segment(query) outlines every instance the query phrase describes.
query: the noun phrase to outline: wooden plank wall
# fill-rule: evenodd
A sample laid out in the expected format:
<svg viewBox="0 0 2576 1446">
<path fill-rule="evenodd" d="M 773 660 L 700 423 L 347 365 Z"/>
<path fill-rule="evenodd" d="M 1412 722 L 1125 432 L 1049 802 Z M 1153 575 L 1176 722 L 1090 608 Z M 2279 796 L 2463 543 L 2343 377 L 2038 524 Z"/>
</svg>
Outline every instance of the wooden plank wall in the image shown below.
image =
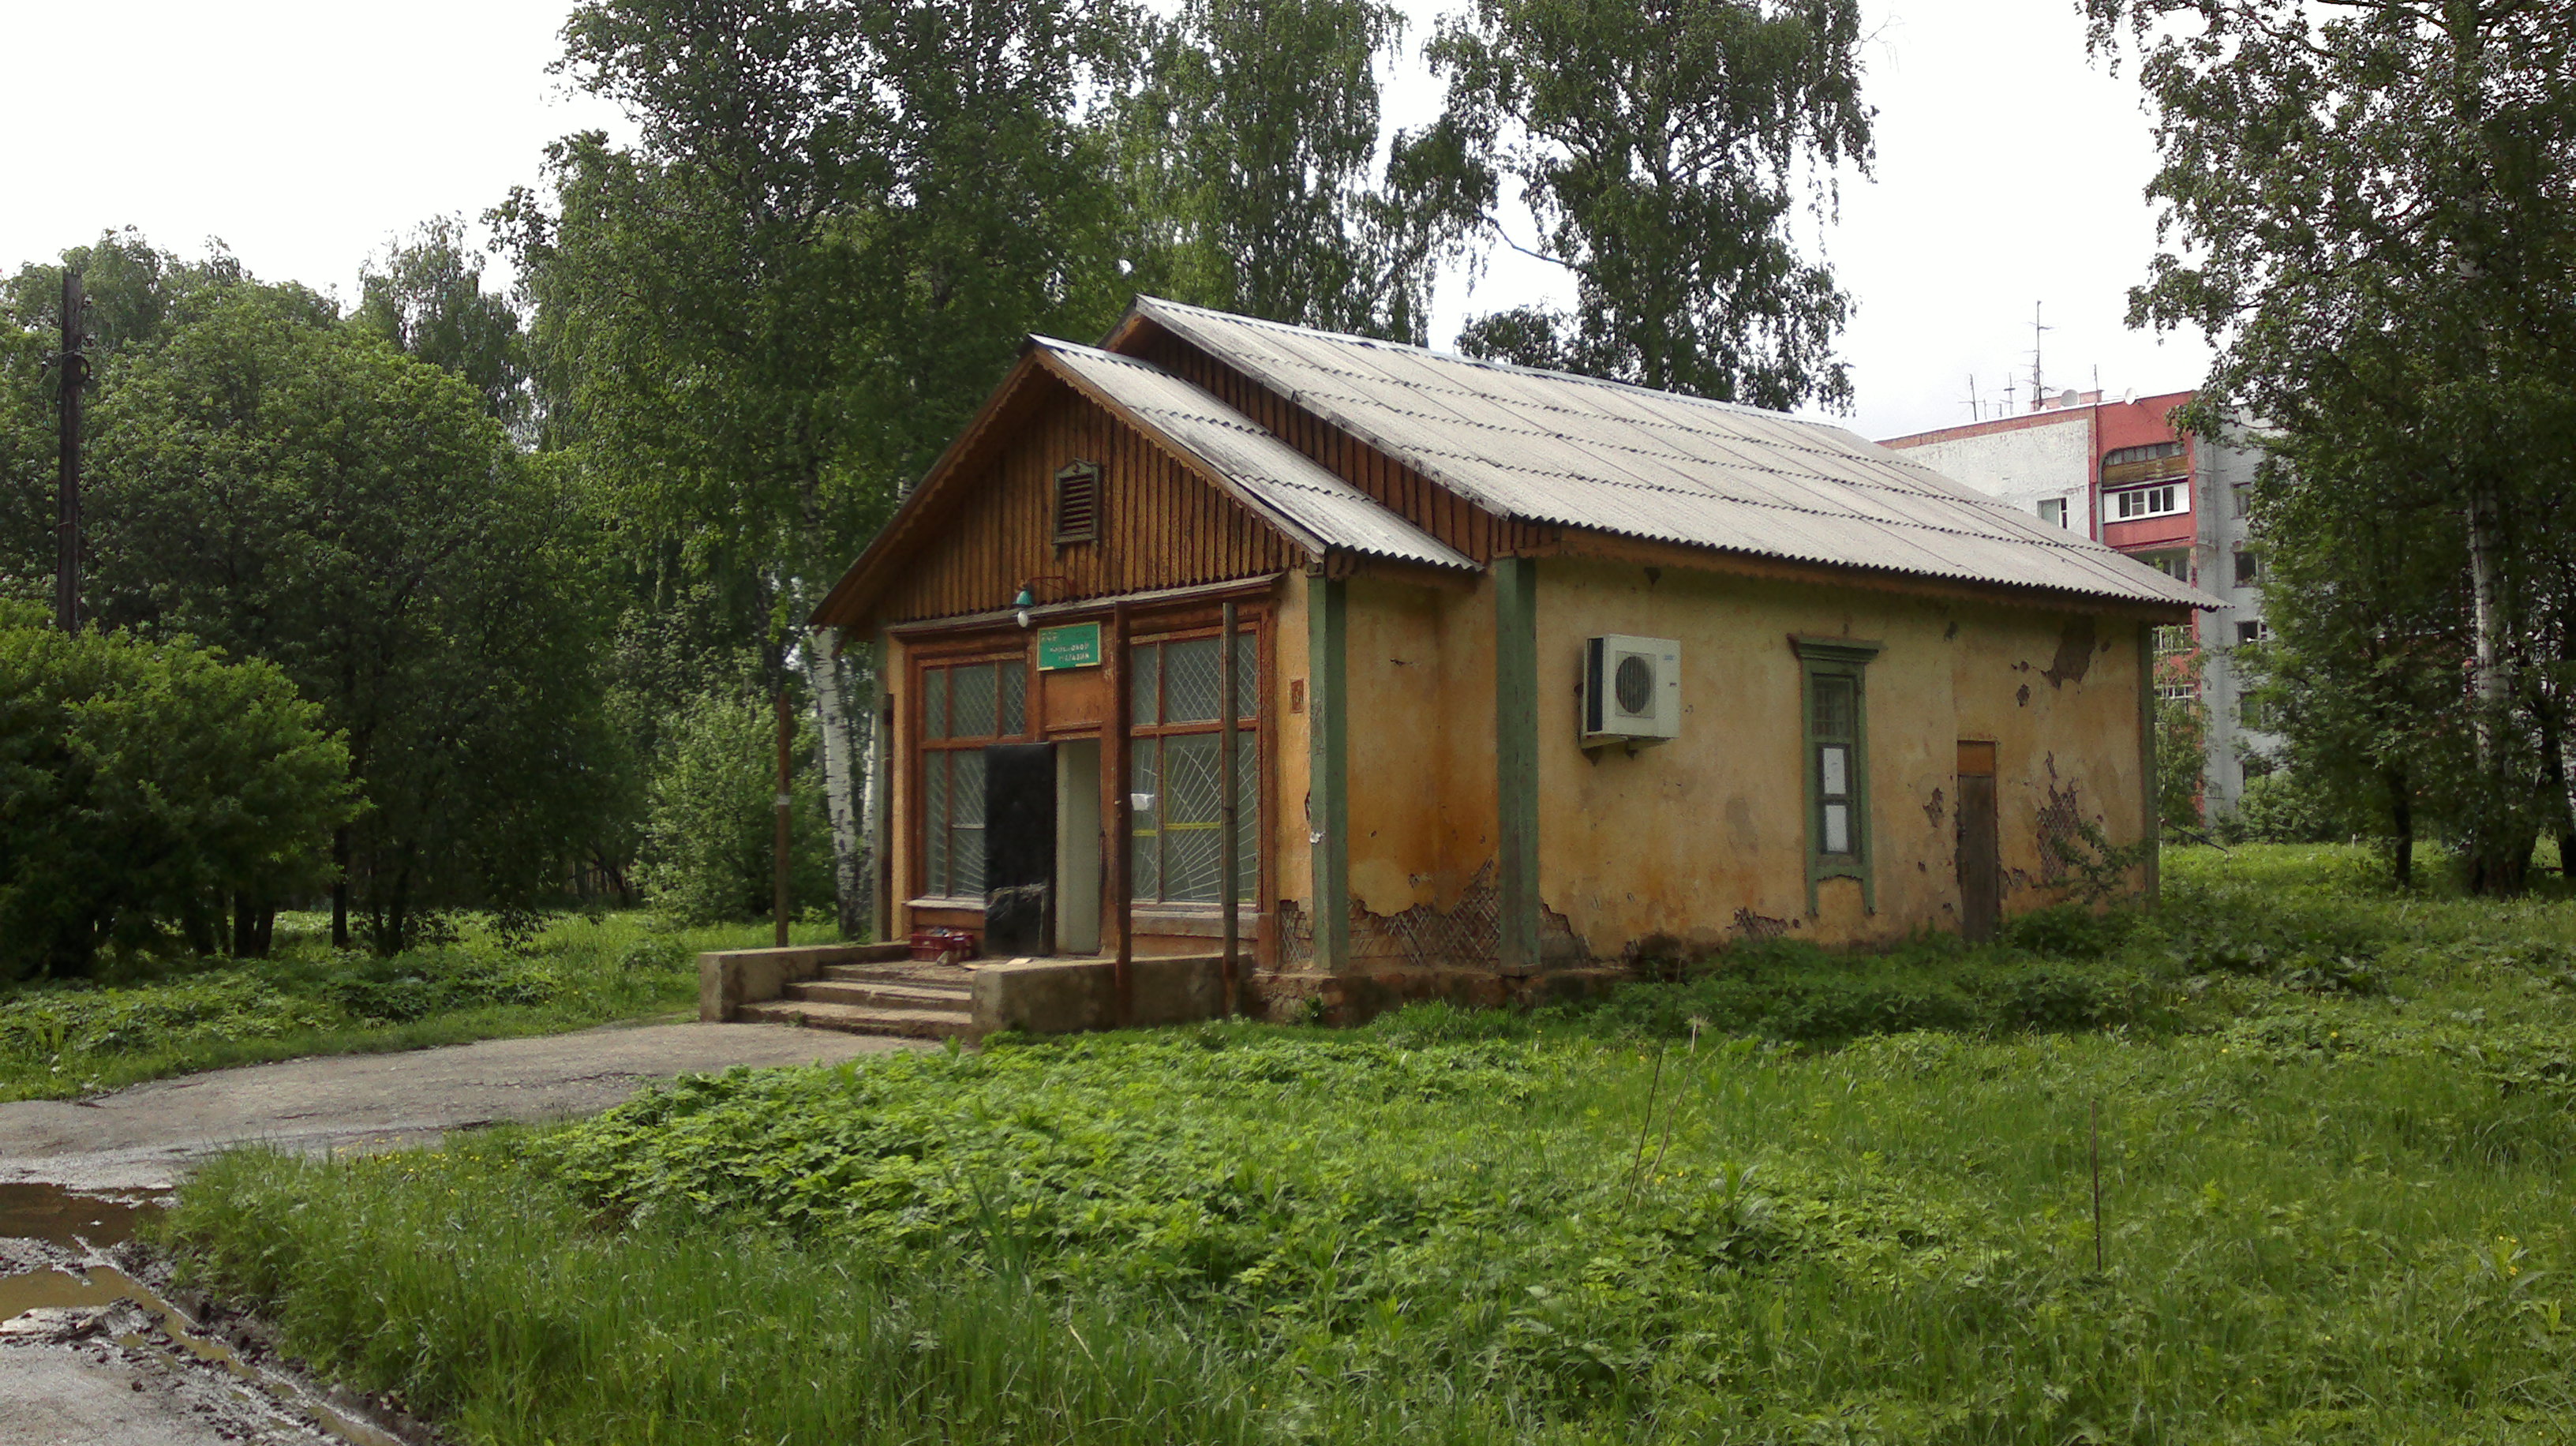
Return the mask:
<svg viewBox="0 0 2576 1446">
<path fill-rule="evenodd" d="M 1007 609 L 1023 582 L 1043 576 L 1036 593 L 1046 603 L 1263 575 L 1306 563 L 1302 551 L 1143 436 L 1051 378 L 1035 382 L 1047 392 L 975 477 L 961 478 L 954 509 L 931 529 L 933 537 L 871 611 L 883 622 L 900 623 Z M 1058 547 L 1053 541 L 1053 489 L 1056 470 L 1077 459 L 1102 465 L 1101 540 Z"/>
<path fill-rule="evenodd" d="M 1482 565 L 1497 555 L 1539 551 L 1556 540 L 1556 528 L 1499 517 L 1474 505 L 1413 469 L 1298 407 L 1242 373 L 1161 328 L 1149 328 L 1137 354 L 1214 395 L 1319 464 L 1352 483 L 1376 501 Z"/>
</svg>

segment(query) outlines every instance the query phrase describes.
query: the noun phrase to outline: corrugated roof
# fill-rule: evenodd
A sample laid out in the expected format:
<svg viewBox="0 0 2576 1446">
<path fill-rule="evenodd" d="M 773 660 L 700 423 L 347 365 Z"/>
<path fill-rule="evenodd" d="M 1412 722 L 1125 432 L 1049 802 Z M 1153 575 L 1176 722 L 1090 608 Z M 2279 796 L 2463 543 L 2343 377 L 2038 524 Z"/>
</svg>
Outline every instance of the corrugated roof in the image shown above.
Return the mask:
<svg viewBox="0 0 2576 1446">
<path fill-rule="evenodd" d="M 1056 339 L 1036 336 L 1033 343 L 1079 380 L 1118 405 L 1232 486 L 1239 496 L 1318 554 L 1328 548 L 1427 565 L 1474 570 L 1475 562 L 1402 518 L 1207 392 L 1146 362 Z"/>
<path fill-rule="evenodd" d="M 1765 411 L 1585 377 L 1480 361 L 1403 345 L 1305 329 L 1140 296 L 1137 312 L 1294 402 L 1498 515 L 1639 538 L 1805 562 L 2167 605 L 2216 607 L 2215 599 L 2091 539 L 2025 514 L 1848 430 Z M 1408 525 L 1359 498 L 1395 526 Z"/>
</svg>

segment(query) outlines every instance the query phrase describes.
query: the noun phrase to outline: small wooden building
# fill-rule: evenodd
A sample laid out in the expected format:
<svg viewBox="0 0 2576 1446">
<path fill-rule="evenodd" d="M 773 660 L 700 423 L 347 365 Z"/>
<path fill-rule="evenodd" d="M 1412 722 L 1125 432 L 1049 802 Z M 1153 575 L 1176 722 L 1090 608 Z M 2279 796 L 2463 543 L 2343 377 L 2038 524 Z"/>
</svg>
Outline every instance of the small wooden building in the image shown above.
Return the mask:
<svg viewBox="0 0 2576 1446">
<path fill-rule="evenodd" d="M 896 932 L 945 926 L 984 935 L 986 953 L 1060 956 L 1204 953 L 1236 912 L 1260 1000 L 1332 1000 L 1356 1012 L 1419 995 L 1496 998 L 1552 971 L 1772 934 L 1859 945 L 1930 927 L 1985 934 L 2003 917 L 2065 896 L 2065 851 L 2139 840 L 2155 821 L 2150 628 L 2187 619 L 2200 594 L 2077 533 L 2025 516 L 1840 428 L 1752 409 L 1265 322 L 1143 298 L 1099 349 L 1035 336 L 998 389 L 819 609 L 816 622 L 881 646 L 880 917 Z M 1238 824 L 1226 848 L 1228 757 Z"/>
</svg>

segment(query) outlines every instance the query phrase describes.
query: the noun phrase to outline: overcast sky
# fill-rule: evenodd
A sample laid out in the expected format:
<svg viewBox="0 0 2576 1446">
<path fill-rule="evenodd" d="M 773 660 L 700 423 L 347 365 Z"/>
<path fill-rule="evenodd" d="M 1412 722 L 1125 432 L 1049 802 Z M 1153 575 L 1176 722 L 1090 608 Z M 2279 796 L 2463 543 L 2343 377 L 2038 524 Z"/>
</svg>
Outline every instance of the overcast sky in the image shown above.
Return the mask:
<svg viewBox="0 0 2576 1446">
<path fill-rule="evenodd" d="M 139 0 L 111 7 L 16 7 L 9 26 L 17 63 L 0 95 L 0 124 L 13 139 L 9 205 L 0 209 L 0 268 L 50 256 L 109 227 L 136 226 L 157 245 L 193 254 L 220 237 L 263 279 L 295 279 L 354 298 L 359 260 L 420 219 L 453 212 L 476 218 L 516 184 L 534 184 L 548 140 L 583 127 L 619 128 L 615 114 L 546 74 L 566 5 L 550 0 L 449 0 L 355 5 L 304 0 Z M 1863 0 L 1873 31 L 1863 92 L 1879 112 L 1876 180 L 1844 186 L 1840 220 L 1823 235 L 1826 253 L 1858 307 L 1843 343 L 1858 389 L 1851 426 L 1878 438 L 1967 421 L 1970 377 L 1992 410 L 2008 383 L 2029 398 L 2034 304 L 2044 305 L 2046 384 L 2146 394 L 2195 386 L 2208 356 L 2197 335 L 2157 339 L 2124 329 L 2125 295 L 2155 250 L 2152 214 L 2140 195 L 2154 157 L 2134 85 L 2088 63 L 2074 0 Z M 1552 267 L 1505 254 L 1474 288 L 1446 287 L 1433 340 L 1446 347 L 1464 315 L 1564 294 Z M 1436 112 L 1437 91 L 1409 65 L 1389 100 L 1399 124 Z M 1418 46 L 1443 2 L 1408 0 Z"/>
</svg>

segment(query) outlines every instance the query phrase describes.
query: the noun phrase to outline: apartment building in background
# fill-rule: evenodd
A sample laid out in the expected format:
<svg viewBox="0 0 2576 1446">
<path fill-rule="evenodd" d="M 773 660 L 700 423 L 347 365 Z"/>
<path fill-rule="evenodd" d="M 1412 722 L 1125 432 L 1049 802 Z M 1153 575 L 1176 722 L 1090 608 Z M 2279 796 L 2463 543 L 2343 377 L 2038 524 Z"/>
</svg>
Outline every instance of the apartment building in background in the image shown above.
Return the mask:
<svg viewBox="0 0 2576 1446">
<path fill-rule="evenodd" d="M 2249 533 L 2248 502 L 2260 455 L 2255 450 L 2182 432 L 2171 415 L 2193 399 L 2190 391 L 2107 401 L 2101 392 L 2068 391 L 2042 396 L 2025 411 L 1884 441 L 1884 446 L 1909 452 L 1934 470 L 2056 524 L 2080 531 L 2223 600 L 2225 608 L 2201 615 L 2189 631 L 2174 628 L 2163 651 L 2160 686 L 2171 693 L 2197 693 L 2209 714 L 2202 794 L 2208 817 L 2230 813 L 2239 805 L 2249 769 L 2258 775 L 2279 752 L 2280 739 L 2250 714 L 2232 649 L 2265 638 L 2262 558 Z"/>
</svg>

